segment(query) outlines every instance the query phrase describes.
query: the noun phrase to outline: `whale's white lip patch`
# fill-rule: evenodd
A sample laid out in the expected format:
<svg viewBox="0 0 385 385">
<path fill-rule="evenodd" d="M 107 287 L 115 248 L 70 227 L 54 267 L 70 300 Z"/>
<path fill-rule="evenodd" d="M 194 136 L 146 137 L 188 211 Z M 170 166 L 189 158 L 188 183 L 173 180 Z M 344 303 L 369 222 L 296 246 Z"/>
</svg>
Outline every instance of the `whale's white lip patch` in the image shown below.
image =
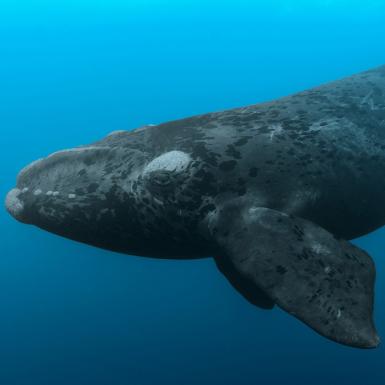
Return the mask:
<svg viewBox="0 0 385 385">
<path fill-rule="evenodd" d="M 172 150 L 159 156 L 148 163 L 144 170 L 144 173 L 148 173 L 156 171 L 160 171 L 180 172 L 186 169 L 192 160 L 191 156 L 184 152 L 176 150 Z"/>
<path fill-rule="evenodd" d="M 21 217 L 24 210 L 24 206 L 23 202 L 19 199 L 19 196 L 21 192 L 21 190 L 17 188 L 14 188 L 7 194 L 5 204 L 7 211 L 15 218 L 21 221 Z"/>
</svg>

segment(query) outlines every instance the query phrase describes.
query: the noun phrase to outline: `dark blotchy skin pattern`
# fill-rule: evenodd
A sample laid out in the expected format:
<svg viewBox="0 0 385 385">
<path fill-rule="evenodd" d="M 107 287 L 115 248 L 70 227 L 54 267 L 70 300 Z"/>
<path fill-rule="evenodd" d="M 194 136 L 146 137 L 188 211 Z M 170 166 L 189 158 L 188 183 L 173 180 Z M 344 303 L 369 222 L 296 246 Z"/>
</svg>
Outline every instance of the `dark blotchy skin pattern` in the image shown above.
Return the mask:
<svg viewBox="0 0 385 385">
<path fill-rule="evenodd" d="M 6 203 L 8 210 L 19 220 L 75 240 L 122 253 L 162 258 L 200 258 L 219 254 L 218 243 L 213 241 L 212 221 L 229 202 L 240 212 L 248 207 L 262 207 L 310 221 L 326 230 L 337 238 L 351 239 L 365 234 L 385 224 L 385 104 L 385 66 L 271 102 L 193 117 L 111 134 L 104 139 L 91 145 L 56 153 L 33 164 L 20 172 L 16 188 L 9 193 Z M 262 307 L 270 307 L 269 297 L 260 301 Z M 230 276 L 230 280 L 238 288 L 238 276 Z M 327 240 L 334 248 L 339 246 Z M 281 272 L 287 268 L 281 265 Z"/>
</svg>

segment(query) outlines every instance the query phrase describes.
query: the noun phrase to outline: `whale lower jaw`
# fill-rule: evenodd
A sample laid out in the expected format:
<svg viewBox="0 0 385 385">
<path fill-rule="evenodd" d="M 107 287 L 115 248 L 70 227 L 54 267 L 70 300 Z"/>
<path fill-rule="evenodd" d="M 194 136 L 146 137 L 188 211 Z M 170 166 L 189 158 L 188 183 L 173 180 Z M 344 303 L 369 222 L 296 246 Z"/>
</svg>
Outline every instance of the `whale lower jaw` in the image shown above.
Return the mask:
<svg viewBox="0 0 385 385">
<path fill-rule="evenodd" d="M 7 210 L 13 217 L 19 221 L 25 223 L 29 223 L 25 220 L 25 216 L 23 215 L 25 210 L 25 206 L 23 202 L 19 197 L 22 192 L 19 188 L 14 188 L 8 193 L 6 197 L 5 204 Z"/>
</svg>

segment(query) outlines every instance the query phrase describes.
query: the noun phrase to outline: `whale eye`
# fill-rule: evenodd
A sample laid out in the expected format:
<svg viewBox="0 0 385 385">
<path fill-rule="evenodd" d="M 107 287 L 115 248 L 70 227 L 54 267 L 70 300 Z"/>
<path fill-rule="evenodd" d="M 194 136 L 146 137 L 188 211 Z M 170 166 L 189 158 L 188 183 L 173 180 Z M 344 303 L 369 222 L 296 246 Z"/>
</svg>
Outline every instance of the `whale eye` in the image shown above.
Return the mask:
<svg viewBox="0 0 385 385">
<path fill-rule="evenodd" d="M 171 172 L 163 170 L 157 170 L 159 171 L 151 172 L 149 175 L 149 179 L 150 183 L 156 186 L 161 187 L 167 187 L 171 185 L 173 180 Z"/>
</svg>

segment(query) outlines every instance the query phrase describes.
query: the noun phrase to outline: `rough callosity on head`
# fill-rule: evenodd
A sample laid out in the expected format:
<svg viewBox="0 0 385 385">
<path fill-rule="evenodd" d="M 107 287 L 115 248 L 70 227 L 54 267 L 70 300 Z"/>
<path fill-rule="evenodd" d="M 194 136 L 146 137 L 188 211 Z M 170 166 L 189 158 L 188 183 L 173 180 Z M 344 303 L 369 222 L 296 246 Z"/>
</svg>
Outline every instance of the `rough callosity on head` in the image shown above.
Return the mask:
<svg viewBox="0 0 385 385">
<path fill-rule="evenodd" d="M 165 153 L 157 157 L 150 162 L 144 169 L 144 173 L 149 173 L 155 171 L 160 171 L 160 170 L 173 172 L 171 171 L 179 172 L 187 168 L 192 160 L 190 156 L 184 152 L 180 151 L 173 150 Z"/>
</svg>

